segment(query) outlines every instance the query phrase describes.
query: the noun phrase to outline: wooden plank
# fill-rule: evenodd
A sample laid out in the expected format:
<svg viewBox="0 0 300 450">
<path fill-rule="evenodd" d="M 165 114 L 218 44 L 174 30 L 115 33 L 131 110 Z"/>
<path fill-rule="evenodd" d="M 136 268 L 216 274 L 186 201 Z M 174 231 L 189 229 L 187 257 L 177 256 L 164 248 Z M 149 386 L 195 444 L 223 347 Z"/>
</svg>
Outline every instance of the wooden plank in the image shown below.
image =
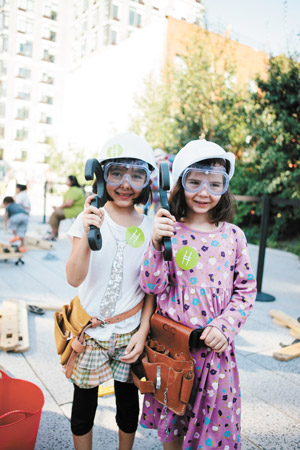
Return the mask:
<svg viewBox="0 0 300 450">
<path fill-rule="evenodd" d="M 52 311 L 59 311 L 61 310 L 63 305 L 67 303 L 55 304 L 43 303 L 32 301 L 27 301 L 26 303 L 29 305 L 36 306 L 45 310 Z"/>
<path fill-rule="evenodd" d="M 13 323 L 14 335 L 14 345 L 6 344 L 3 348 L 1 343 L 1 348 L 6 351 L 19 352 L 23 352 L 29 350 L 29 339 L 28 318 L 28 314 L 26 306 L 26 302 L 22 300 L 12 299 L 8 298 L 2 302 L 3 308 L 0 312 L 0 316 L 2 320 L 0 320 L 0 334 L 4 339 L 5 327 L 5 317 L 8 311 L 14 311 Z M 17 315 L 15 314 L 17 311 Z"/>
<path fill-rule="evenodd" d="M 98 397 L 102 397 L 103 396 L 114 394 L 114 387 L 113 385 L 109 386 L 102 386 L 100 385 L 98 389 Z"/>
<path fill-rule="evenodd" d="M 29 340 L 28 317 L 28 312 L 26 306 L 26 302 L 21 300 L 14 300 L 19 303 L 18 304 L 18 346 L 12 351 L 14 352 L 18 352 L 18 353 L 27 351 L 29 348 Z"/>
<path fill-rule="evenodd" d="M 273 357 L 281 361 L 288 361 L 300 356 L 300 342 L 299 342 L 283 348 L 273 353 Z"/>
<path fill-rule="evenodd" d="M 43 239 L 37 235 L 33 235 L 27 234 L 25 237 L 25 246 L 29 249 L 43 249 L 50 250 L 54 249 L 54 244 L 51 242 L 44 239 Z"/>
<path fill-rule="evenodd" d="M 16 251 L 16 247 L 14 247 L 9 244 L 0 243 L 0 260 L 17 259 L 22 259 L 24 256 L 24 254 L 18 251 Z"/>
<path fill-rule="evenodd" d="M 2 314 L 1 327 L 0 348 L 5 351 L 9 351 L 14 349 L 18 347 L 19 343 L 18 334 L 18 304 L 9 300 L 4 300 L 2 303 Z"/>
<path fill-rule="evenodd" d="M 276 322 L 276 323 L 280 322 L 283 325 L 289 328 L 292 332 L 294 337 L 299 337 L 300 339 L 300 324 L 296 319 L 281 311 L 277 310 L 270 310 L 269 314 L 271 315 Z"/>
</svg>

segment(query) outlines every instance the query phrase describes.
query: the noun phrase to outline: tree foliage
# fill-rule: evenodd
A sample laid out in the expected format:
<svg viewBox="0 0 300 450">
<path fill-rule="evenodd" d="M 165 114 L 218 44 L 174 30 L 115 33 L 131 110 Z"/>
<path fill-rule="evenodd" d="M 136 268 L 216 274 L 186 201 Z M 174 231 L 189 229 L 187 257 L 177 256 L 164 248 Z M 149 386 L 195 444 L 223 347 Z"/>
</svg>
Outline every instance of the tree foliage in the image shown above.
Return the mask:
<svg viewBox="0 0 300 450">
<path fill-rule="evenodd" d="M 299 120 L 300 114 L 300 68 L 295 59 L 283 56 L 275 58 L 271 58 L 267 80 L 256 78 L 258 88 L 257 93 L 253 94 L 253 107 L 250 113 L 250 123 L 249 132 L 251 136 L 250 148 L 244 155 L 239 175 L 235 181 L 235 185 L 241 194 L 260 196 L 266 194 L 276 198 L 293 199 L 300 199 L 300 124 Z M 280 239 L 299 232 L 300 218 L 299 207 L 272 205 L 270 215 L 270 222 L 271 238 Z M 253 205 L 249 205 L 248 210 L 244 207 L 244 217 L 241 223 L 246 224 L 249 219 L 250 208 L 254 213 L 259 220 L 261 212 L 259 207 L 253 209 Z"/>
<path fill-rule="evenodd" d="M 237 195 L 261 196 L 267 194 L 277 198 L 292 199 L 300 199 L 300 71 L 297 58 L 283 56 L 270 58 L 267 78 L 257 77 L 255 81 L 258 90 L 254 93 L 235 82 L 235 69 L 226 47 L 231 42 L 226 42 L 222 47 L 212 50 L 203 40 L 198 39 L 188 43 L 188 50 L 180 66 L 170 65 L 160 81 L 150 78 L 146 81 L 144 94 L 138 99 L 139 114 L 132 122 L 132 130 L 143 135 L 153 146 L 163 148 L 170 153 L 175 153 L 191 140 L 203 137 L 219 144 L 228 151 L 232 151 L 237 156 L 235 174 L 231 182 L 231 190 Z M 292 235 L 299 235 L 300 223 L 299 207 L 272 205 L 270 215 L 269 235 L 271 240 L 285 239 Z M 250 241 L 259 236 L 261 217 L 261 203 L 248 203 L 240 202 L 235 222 L 244 228 Z M 218 63 L 222 57 L 224 62 L 222 71 L 218 71 Z"/>
<path fill-rule="evenodd" d="M 230 57 L 230 40 L 225 41 L 224 45 L 212 51 L 208 35 L 206 41 L 197 37 L 186 41 L 186 55 L 180 59 L 179 64 L 169 64 L 160 81 L 150 77 L 145 83 L 144 94 L 136 100 L 139 115 L 132 120 L 132 130 L 143 135 L 155 147 L 160 147 L 171 153 L 175 153 L 189 141 L 201 137 L 212 139 L 227 149 L 239 154 L 247 135 L 245 124 L 247 102 L 245 98 L 245 90 L 238 90 L 235 80 L 235 69 Z M 221 59 L 223 63 L 223 71 L 217 70 Z"/>
</svg>

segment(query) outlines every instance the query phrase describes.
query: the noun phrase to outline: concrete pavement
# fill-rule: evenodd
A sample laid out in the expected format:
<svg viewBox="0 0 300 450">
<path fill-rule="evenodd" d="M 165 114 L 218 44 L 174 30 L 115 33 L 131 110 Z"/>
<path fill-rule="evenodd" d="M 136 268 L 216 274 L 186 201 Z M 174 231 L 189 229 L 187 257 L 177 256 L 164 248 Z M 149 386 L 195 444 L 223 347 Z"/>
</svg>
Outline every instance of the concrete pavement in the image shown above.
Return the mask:
<svg viewBox="0 0 300 450">
<path fill-rule="evenodd" d="M 278 309 L 296 318 L 300 316 L 300 261 L 294 254 L 267 248 L 266 255 L 262 291 L 274 295 L 276 299 L 273 303 L 256 302 L 253 313 L 237 338 L 236 343 L 242 390 L 242 450 L 300 450 L 300 357 L 285 363 L 275 360 L 271 354 L 280 347 L 280 343 L 289 344 L 294 340 L 287 329 L 274 324 L 269 314 L 270 309 Z M 14 377 L 30 381 L 38 385 L 43 391 L 45 399 L 35 450 L 69 449 L 73 448 L 69 422 L 73 388 L 62 373 L 56 353 L 53 331 L 53 311 L 48 311 L 45 315 L 39 316 L 28 312 L 30 343 L 29 351 L 20 354 L 0 352 L 0 366 Z M 55 244 L 55 250 L 32 250 L 27 252 L 24 258 L 25 264 L 16 266 L 13 261 L 4 262 L 0 260 L 0 304 L 4 298 L 15 298 L 32 303 L 54 304 L 60 306 L 70 301 L 76 294 L 76 289 L 68 285 L 65 278 L 65 265 L 71 246 L 64 236 L 70 221 L 62 223 L 59 240 Z M 94 449 L 117 449 L 117 429 L 114 418 L 115 413 L 114 396 L 100 397 L 94 430 Z M 139 428 L 133 449 L 153 450 L 162 448 L 156 437 L 156 431 Z M 37 218 L 31 217 L 30 230 L 44 232 L 47 227 Z M 249 245 L 252 266 L 256 269 L 258 250 L 257 246 Z M 0 229 L 0 241 L 8 240 L 9 236 Z"/>
</svg>

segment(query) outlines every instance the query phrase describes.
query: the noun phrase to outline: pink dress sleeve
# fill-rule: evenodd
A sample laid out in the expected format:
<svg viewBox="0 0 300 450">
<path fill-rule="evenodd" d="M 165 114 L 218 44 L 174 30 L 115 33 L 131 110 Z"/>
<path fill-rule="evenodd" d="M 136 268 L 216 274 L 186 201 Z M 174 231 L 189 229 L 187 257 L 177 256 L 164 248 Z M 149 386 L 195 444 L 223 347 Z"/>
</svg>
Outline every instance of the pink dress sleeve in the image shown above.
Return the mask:
<svg viewBox="0 0 300 450">
<path fill-rule="evenodd" d="M 163 292 L 166 288 L 168 284 L 169 271 L 168 264 L 163 260 L 163 251 L 157 251 L 153 246 L 150 240 L 147 250 L 146 250 L 141 268 L 139 280 L 141 288 L 145 293 L 152 294 L 158 294 Z"/>
<path fill-rule="evenodd" d="M 245 323 L 253 308 L 256 297 L 256 281 L 252 271 L 249 256 L 247 242 L 244 234 L 240 229 L 240 234 L 237 247 L 234 273 L 233 290 L 231 298 L 228 304 L 218 317 L 214 318 L 209 324 L 209 326 L 214 326 L 220 330 L 226 337 L 229 343 L 231 343 L 239 332 L 244 323 Z"/>
</svg>

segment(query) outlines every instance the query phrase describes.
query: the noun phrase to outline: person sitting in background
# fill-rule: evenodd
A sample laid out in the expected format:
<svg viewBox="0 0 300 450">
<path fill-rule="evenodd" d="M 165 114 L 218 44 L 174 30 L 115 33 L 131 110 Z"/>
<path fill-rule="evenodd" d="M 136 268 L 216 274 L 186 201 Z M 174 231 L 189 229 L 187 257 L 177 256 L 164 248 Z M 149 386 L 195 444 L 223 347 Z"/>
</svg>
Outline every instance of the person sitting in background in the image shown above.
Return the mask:
<svg viewBox="0 0 300 450">
<path fill-rule="evenodd" d="M 59 227 L 60 221 L 70 218 L 76 217 L 84 208 L 85 196 L 83 191 L 77 180 L 76 176 L 70 174 L 67 178 L 66 183 L 69 187 L 69 188 L 63 197 L 63 203 L 58 207 L 54 207 L 54 211 L 50 217 L 48 222 L 51 227 L 51 231 L 49 235 L 45 239 L 54 241 L 58 238 Z"/>
<path fill-rule="evenodd" d="M 25 235 L 27 230 L 28 224 L 28 214 L 22 205 L 16 203 L 13 198 L 8 196 L 4 198 L 2 207 L 6 209 L 4 217 L 4 227 L 5 231 L 11 230 L 14 235 L 10 240 L 10 242 L 20 241 L 20 245 L 18 249 L 21 252 L 26 252 L 26 248 L 24 244 Z"/>
<path fill-rule="evenodd" d="M 25 184 L 21 184 L 19 183 L 17 184 L 16 185 L 16 191 L 15 202 L 18 204 L 22 205 L 25 210 L 29 215 L 31 208 L 31 206 L 30 201 L 27 194 L 27 187 Z"/>
</svg>

